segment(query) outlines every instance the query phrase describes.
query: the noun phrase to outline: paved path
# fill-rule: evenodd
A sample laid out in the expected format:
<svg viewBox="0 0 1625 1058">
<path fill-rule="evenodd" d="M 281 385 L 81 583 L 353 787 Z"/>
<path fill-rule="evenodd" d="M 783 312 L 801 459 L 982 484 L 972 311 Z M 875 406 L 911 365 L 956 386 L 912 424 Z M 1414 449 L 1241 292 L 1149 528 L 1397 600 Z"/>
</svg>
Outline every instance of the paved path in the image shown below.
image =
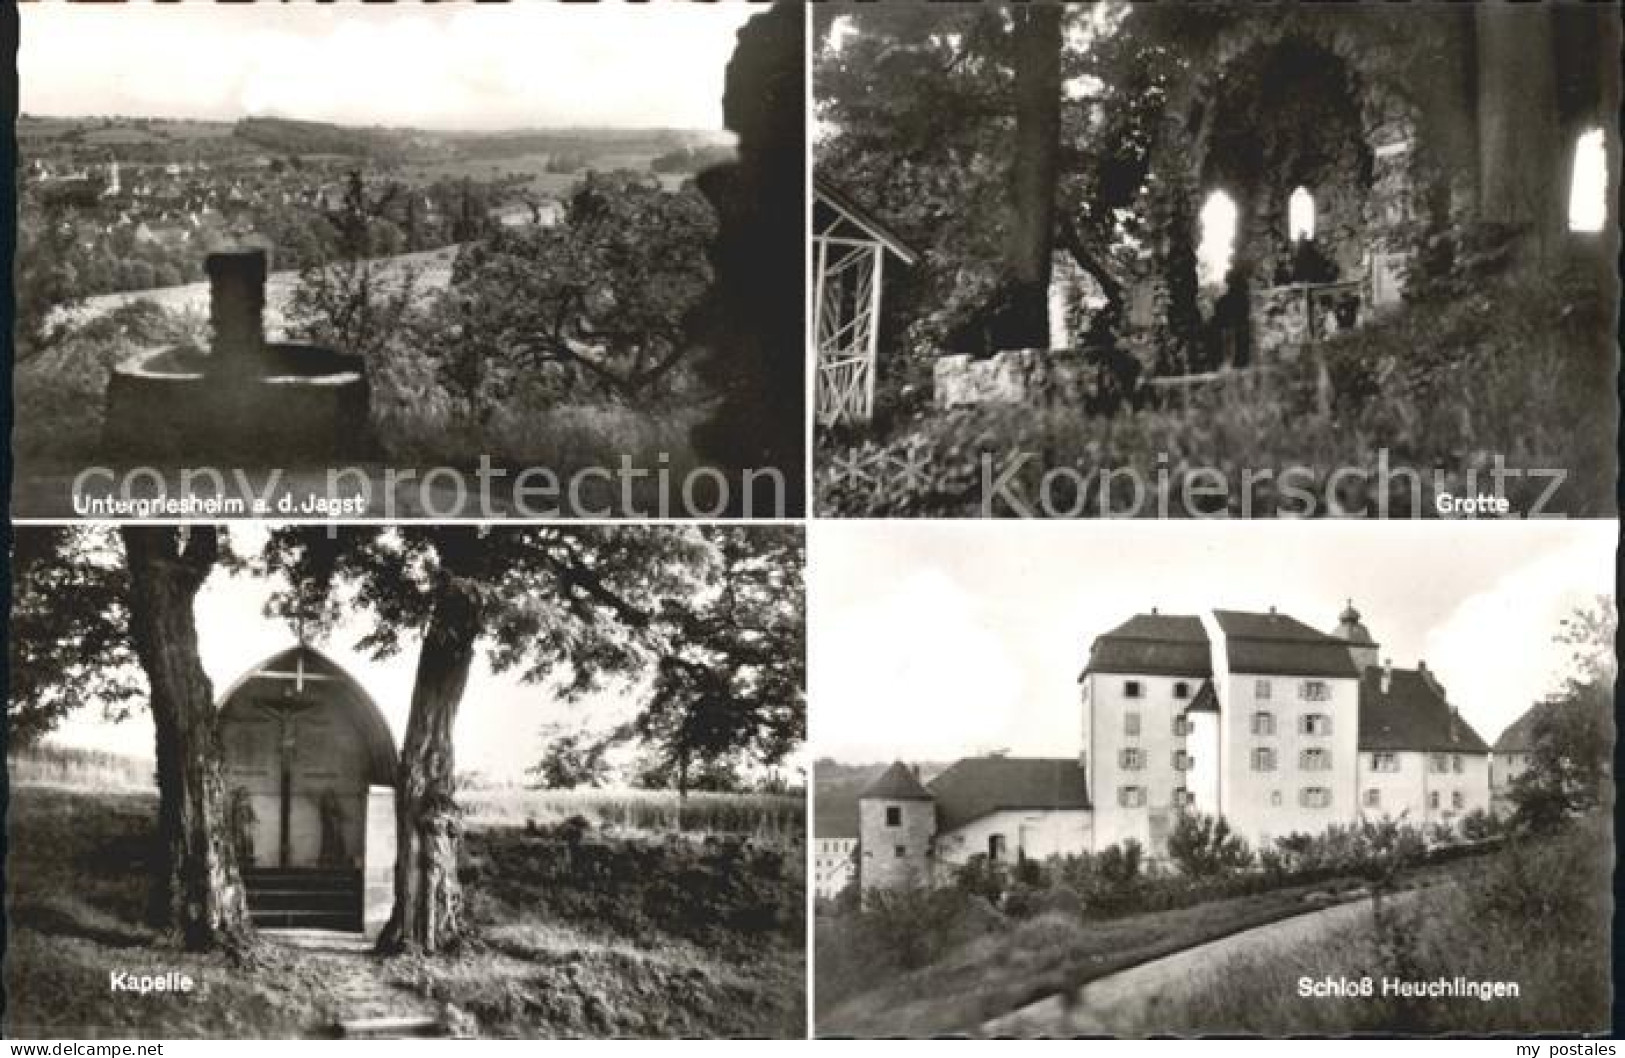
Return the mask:
<svg viewBox="0 0 1625 1058">
<path fill-rule="evenodd" d="M 1228 972 L 1231 959 L 1260 955 L 1281 947 L 1295 948 L 1311 945 L 1332 930 L 1370 919 L 1370 900 L 1362 899 L 1247 930 L 1092 981 L 1074 992 L 1053 996 L 983 1024 L 982 1036 L 1036 1036 L 1067 1037 L 1083 1035 L 1143 1036 L 1165 1031 L 1157 1023 L 1157 1011 L 1161 1003 L 1177 1004 L 1180 997 L 1207 989 L 1218 978 Z M 1389 896 L 1390 903 L 1413 900 L 1415 891 Z"/>
</svg>

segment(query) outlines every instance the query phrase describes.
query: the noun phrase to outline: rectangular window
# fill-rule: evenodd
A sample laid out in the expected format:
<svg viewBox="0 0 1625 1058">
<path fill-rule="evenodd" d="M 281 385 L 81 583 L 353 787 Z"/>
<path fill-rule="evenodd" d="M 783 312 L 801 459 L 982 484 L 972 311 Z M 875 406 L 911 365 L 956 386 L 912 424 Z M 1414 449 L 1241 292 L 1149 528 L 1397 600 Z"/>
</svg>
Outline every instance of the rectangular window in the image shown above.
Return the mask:
<svg viewBox="0 0 1625 1058">
<path fill-rule="evenodd" d="M 1459 754 L 1452 754 L 1451 759 L 1451 768 L 1452 772 L 1459 774 L 1463 773 L 1464 765 L 1463 757 Z"/>
<path fill-rule="evenodd" d="M 1190 794 L 1185 788 L 1175 788 L 1172 793 L 1172 803 L 1175 808 L 1182 808 L 1188 806 L 1191 802 Z"/>
<path fill-rule="evenodd" d="M 1315 736 L 1326 736 L 1331 734 L 1331 717 L 1326 714 L 1305 714 L 1299 717 L 1298 729 L 1300 734 Z"/>
<path fill-rule="evenodd" d="M 1440 753 L 1434 753 L 1429 755 L 1428 764 L 1430 773 L 1441 774 L 1448 772 L 1448 759 L 1446 754 Z"/>
<path fill-rule="evenodd" d="M 1177 770 L 1182 771 L 1189 770 L 1191 766 L 1191 759 L 1185 750 L 1176 750 L 1173 755 L 1173 767 Z"/>
<path fill-rule="evenodd" d="M 1190 688 L 1187 682 L 1181 681 L 1174 684 L 1174 698 L 1180 700 L 1188 699 L 1190 696 Z"/>
<path fill-rule="evenodd" d="M 1125 770 L 1141 770 L 1145 764 L 1145 756 L 1144 751 L 1136 748 L 1126 748 L 1120 751 L 1119 766 Z"/>
<path fill-rule="evenodd" d="M 1461 811 L 1465 806 L 1465 797 L 1462 791 L 1454 791 L 1451 796 L 1453 810 Z"/>
<path fill-rule="evenodd" d="M 995 833 L 988 836 L 988 858 L 995 863 L 1005 860 L 1006 840 L 1004 835 Z"/>
<path fill-rule="evenodd" d="M 1440 808 L 1441 802 L 1440 792 L 1436 791 L 1430 791 L 1428 800 L 1429 808 L 1436 810 Z"/>
<path fill-rule="evenodd" d="M 1370 788 L 1365 791 L 1364 800 L 1365 806 L 1369 808 L 1376 808 L 1380 807 L 1380 790 L 1376 788 Z"/>
<path fill-rule="evenodd" d="M 1328 751 L 1321 749 L 1307 749 L 1300 752 L 1299 766 L 1301 770 L 1314 771 L 1329 770 L 1331 766 L 1331 759 Z"/>
<path fill-rule="evenodd" d="M 1330 806 L 1332 798 L 1331 790 L 1327 788 L 1311 787 L 1300 790 L 1300 805 L 1307 808 L 1325 808 Z"/>
<path fill-rule="evenodd" d="M 895 847 L 895 858 L 904 858 L 906 854 L 906 847 L 900 845 Z"/>
<path fill-rule="evenodd" d="M 1371 764 L 1373 772 L 1386 773 L 1397 773 L 1399 769 L 1399 762 L 1397 754 L 1389 752 L 1372 753 Z"/>
<path fill-rule="evenodd" d="M 1322 680 L 1304 680 L 1299 686 L 1299 696 L 1302 700 L 1319 702 L 1330 700 L 1331 695 L 1329 684 Z"/>
<path fill-rule="evenodd" d="M 1266 679 L 1259 679 L 1255 681 L 1255 699 L 1262 701 L 1266 701 L 1271 699 L 1271 682 Z"/>
<path fill-rule="evenodd" d="M 1173 721 L 1173 734 L 1177 737 L 1181 737 L 1188 736 L 1192 731 L 1192 726 L 1191 722 L 1185 714 L 1178 714 Z"/>
<path fill-rule="evenodd" d="M 1124 734 L 1130 736 L 1138 736 L 1141 731 L 1141 718 L 1139 712 L 1124 712 Z"/>
<path fill-rule="evenodd" d="M 1142 807 L 1146 802 L 1146 792 L 1143 787 L 1133 786 L 1120 787 L 1119 794 L 1119 804 L 1124 807 Z"/>
<path fill-rule="evenodd" d="M 1257 771 L 1275 771 L 1276 764 L 1275 751 L 1270 748 L 1260 747 L 1252 750 L 1251 756 L 1252 770 Z"/>
<path fill-rule="evenodd" d="M 1252 734 L 1256 736 L 1273 736 L 1275 732 L 1275 719 L 1273 713 L 1261 711 L 1252 714 Z"/>
<path fill-rule="evenodd" d="M 1124 695 L 1126 698 L 1135 699 L 1142 697 L 1142 685 L 1140 681 L 1134 680 L 1129 680 L 1124 682 Z"/>
<path fill-rule="evenodd" d="M 885 815 L 887 827 L 898 827 L 902 823 L 900 806 L 887 806 Z"/>
</svg>

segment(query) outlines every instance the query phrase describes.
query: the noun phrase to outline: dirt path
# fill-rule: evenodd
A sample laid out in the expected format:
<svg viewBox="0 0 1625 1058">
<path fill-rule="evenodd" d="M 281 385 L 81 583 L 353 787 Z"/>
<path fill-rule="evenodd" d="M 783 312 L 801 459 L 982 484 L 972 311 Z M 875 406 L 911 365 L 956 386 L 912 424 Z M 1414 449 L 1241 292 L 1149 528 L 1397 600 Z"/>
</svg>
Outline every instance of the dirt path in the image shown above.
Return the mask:
<svg viewBox="0 0 1625 1058">
<path fill-rule="evenodd" d="M 283 947 L 297 949 L 302 963 L 319 974 L 327 990 L 318 1025 L 313 1026 L 315 1036 L 332 1036 L 341 1023 L 432 1020 L 439 1025 L 446 1014 L 434 1002 L 386 979 L 381 960 L 372 953 L 371 944 L 359 935 L 299 930 L 263 930 L 260 935 Z"/>
<path fill-rule="evenodd" d="M 1036 1036 L 1067 1037 L 1083 1035 L 1144 1036 L 1162 1031 L 1156 1021 L 1162 1003 L 1178 1004 L 1184 996 L 1204 991 L 1227 971 L 1232 958 L 1259 955 L 1281 947 L 1300 947 L 1312 944 L 1333 930 L 1370 918 L 1370 902 L 1362 899 L 1251 929 L 1092 981 L 1078 990 L 1050 997 L 983 1024 L 982 1036 Z M 1389 897 L 1393 902 L 1409 902 L 1417 893 L 1409 892 Z"/>
</svg>

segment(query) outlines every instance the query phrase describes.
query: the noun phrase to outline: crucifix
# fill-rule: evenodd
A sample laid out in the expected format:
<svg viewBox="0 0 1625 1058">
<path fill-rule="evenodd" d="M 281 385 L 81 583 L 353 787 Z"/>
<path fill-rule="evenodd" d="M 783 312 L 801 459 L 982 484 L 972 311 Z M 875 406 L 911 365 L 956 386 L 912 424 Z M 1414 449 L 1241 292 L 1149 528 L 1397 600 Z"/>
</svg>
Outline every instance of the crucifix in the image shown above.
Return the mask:
<svg viewBox="0 0 1625 1058">
<path fill-rule="evenodd" d="M 291 816 L 294 756 L 297 747 L 296 730 L 298 717 L 318 704 L 303 698 L 307 681 L 315 682 L 334 679 L 330 674 L 307 671 L 303 652 L 296 655 L 295 668 L 291 671 L 263 669 L 254 674 L 258 678 L 286 681 L 280 698 L 261 698 L 254 704 L 264 714 L 277 722 L 279 735 L 279 865 L 288 866 L 291 859 Z"/>
</svg>

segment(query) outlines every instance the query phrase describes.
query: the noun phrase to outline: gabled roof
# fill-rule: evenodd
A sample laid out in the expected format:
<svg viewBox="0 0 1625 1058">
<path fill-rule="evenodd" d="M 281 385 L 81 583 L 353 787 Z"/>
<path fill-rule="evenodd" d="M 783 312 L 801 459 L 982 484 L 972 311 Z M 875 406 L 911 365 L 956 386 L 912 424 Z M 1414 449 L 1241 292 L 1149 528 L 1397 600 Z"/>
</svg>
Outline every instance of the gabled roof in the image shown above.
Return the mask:
<svg viewBox="0 0 1625 1058">
<path fill-rule="evenodd" d="M 814 175 L 815 206 L 821 206 L 832 211 L 842 219 L 857 227 L 874 240 L 880 243 L 906 264 L 913 265 L 918 259 L 919 254 L 905 240 L 870 211 L 862 206 L 824 177 Z"/>
<path fill-rule="evenodd" d="M 1207 712 L 1216 713 L 1220 711 L 1216 691 L 1211 680 L 1204 680 L 1196 695 L 1190 705 L 1186 707 L 1186 712 Z"/>
<path fill-rule="evenodd" d="M 220 723 L 252 709 L 257 699 L 284 696 L 292 687 L 292 681 L 261 675 L 266 672 L 292 672 L 299 668 L 314 677 L 302 693 L 337 708 L 358 729 L 367 753 L 369 785 L 395 785 L 397 753 L 392 733 L 377 704 L 361 685 L 334 661 L 308 645 L 299 645 L 279 652 L 251 667 L 220 695 L 217 708 Z"/>
<path fill-rule="evenodd" d="M 1560 703 L 1552 700 L 1544 700 L 1533 705 L 1504 730 L 1496 740 L 1493 747 L 1495 753 L 1526 753 L 1534 750 L 1536 731 L 1542 717 L 1553 709 L 1560 707 Z"/>
<path fill-rule="evenodd" d="M 892 800 L 912 800 L 929 801 L 933 799 L 932 795 L 909 768 L 901 762 L 895 762 L 859 793 L 859 800 L 871 799 Z"/>
<path fill-rule="evenodd" d="M 1349 652 L 1349 644 L 1284 614 L 1215 610 L 1214 616 L 1225 636 L 1228 665 L 1231 672 L 1251 674 L 1357 678 L 1359 674 Z"/>
<path fill-rule="evenodd" d="M 1490 748 L 1463 718 L 1453 714 L 1447 699 L 1425 673 L 1417 670 L 1392 669 L 1389 689 L 1385 694 L 1382 689 L 1384 669 L 1373 665 L 1363 672 L 1359 695 L 1359 747 L 1361 751 L 1488 753 Z"/>
<path fill-rule="evenodd" d="M 1200 619 L 1193 616 L 1162 615 L 1154 613 L 1138 615 L 1096 638 L 1084 673 L 1112 673 L 1181 676 L 1207 678 L 1212 676 L 1208 637 Z"/>
<path fill-rule="evenodd" d="M 1000 810 L 1086 810 L 1090 807 L 1083 768 L 1075 758 L 1030 758 L 980 757 L 959 760 L 928 784 L 937 802 L 938 833 L 946 833 Z"/>
</svg>

